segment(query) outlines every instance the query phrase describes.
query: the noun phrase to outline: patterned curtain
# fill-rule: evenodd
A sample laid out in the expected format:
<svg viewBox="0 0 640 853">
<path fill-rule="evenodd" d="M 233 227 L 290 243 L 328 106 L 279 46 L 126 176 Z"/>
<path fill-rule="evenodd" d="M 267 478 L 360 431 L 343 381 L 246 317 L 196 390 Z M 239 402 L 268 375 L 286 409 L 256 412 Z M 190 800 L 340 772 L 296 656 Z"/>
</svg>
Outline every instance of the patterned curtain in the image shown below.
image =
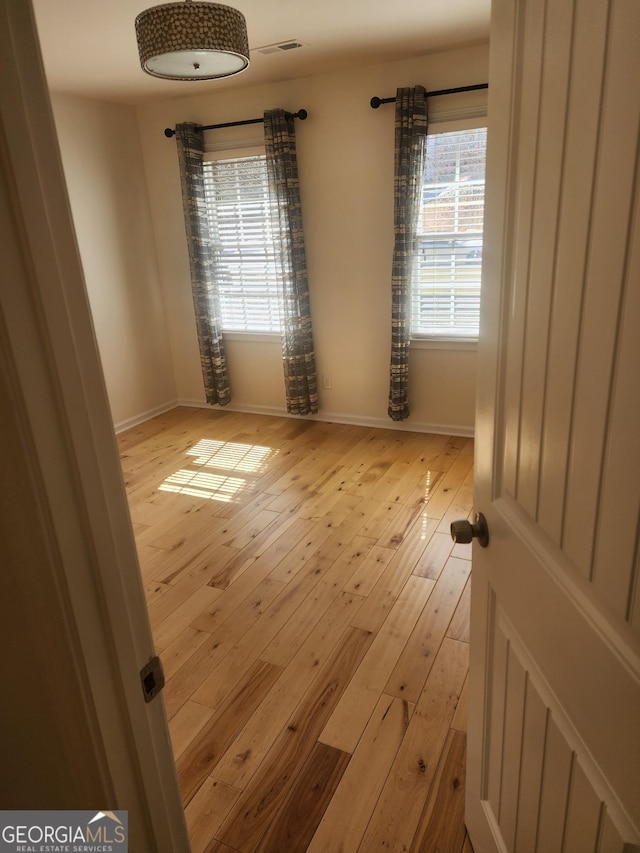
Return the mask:
<svg viewBox="0 0 640 853">
<path fill-rule="evenodd" d="M 420 206 L 420 198 L 426 153 L 427 117 L 427 101 L 425 88 L 419 86 L 412 88 L 401 88 L 397 89 L 395 123 L 394 221 L 395 240 L 392 271 L 392 333 L 389 404 L 388 413 L 392 420 L 400 422 L 409 416 L 408 394 L 411 294 L 411 281 L 413 265 L 417 252 L 417 234 Z"/>
<path fill-rule="evenodd" d="M 204 190 L 203 163 L 204 140 L 202 132 L 197 130 L 197 125 L 184 123 L 176 125 L 176 136 L 180 169 L 185 224 L 191 271 L 193 300 L 203 379 L 207 403 L 224 405 L 230 402 L 231 394 L 222 335 L 219 322 L 220 314 L 214 274 L 214 256 L 210 241 Z"/>
<path fill-rule="evenodd" d="M 279 299 L 282 330 L 282 347 L 287 411 L 291 414 L 303 415 L 318 413 L 317 379 L 312 334 L 310 307 L 295 140 L 294 118 L 281 109 L 266 111 L 264 115 L 265 146 L 270 195 L 273 201 L 274 228 L 279 269 Z"/>
</svg>

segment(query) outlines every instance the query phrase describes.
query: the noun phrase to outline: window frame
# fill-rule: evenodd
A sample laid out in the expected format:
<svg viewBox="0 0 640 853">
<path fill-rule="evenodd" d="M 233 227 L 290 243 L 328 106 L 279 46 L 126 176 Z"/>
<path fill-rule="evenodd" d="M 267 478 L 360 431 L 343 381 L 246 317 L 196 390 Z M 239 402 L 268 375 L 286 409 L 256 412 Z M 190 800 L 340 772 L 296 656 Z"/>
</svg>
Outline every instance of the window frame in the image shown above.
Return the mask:
<svg viewBox="0 0 640 853">
<path fill-rule="evenodd" d="M 476 350 L 478 343 L 478 335 L 458 335 L 418 332 L 413 331 L 413 314 L 414 278 L 412 272 L 411 289 L 411 323 L 410 344 L 413 349 Z M 465 114 L 463 110 L 457 115 L 453 113 L 442 113 L 432 115 L 429 121 L 427 136 L 484 128 L 488 130 L 487 109 L 474 109 Z M 419 259 L 417 252 L 414 261 L 417 265 Z"/>
</svg>

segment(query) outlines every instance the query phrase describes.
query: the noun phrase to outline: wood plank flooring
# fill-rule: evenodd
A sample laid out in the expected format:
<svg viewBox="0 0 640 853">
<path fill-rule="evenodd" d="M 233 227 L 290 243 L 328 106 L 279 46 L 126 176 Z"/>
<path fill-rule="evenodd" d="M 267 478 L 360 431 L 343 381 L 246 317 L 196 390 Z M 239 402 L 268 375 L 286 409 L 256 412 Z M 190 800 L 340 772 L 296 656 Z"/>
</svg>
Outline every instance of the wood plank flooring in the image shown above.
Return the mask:
<svg viewBox="0 0 640 853">
<path fill-rule="evenodd" d="M 193 853 L 372 853 L 379 850 L 473 853 L 463 821 L 466 732 L 470 546 L 452 546 L 448 523 L 471 512 L 473 448 L 471 440 L 282 418 L 179 408 L 121 434 L 118 440 L 154 637 L 167 677 L 164 697 Z"/>
</svg>

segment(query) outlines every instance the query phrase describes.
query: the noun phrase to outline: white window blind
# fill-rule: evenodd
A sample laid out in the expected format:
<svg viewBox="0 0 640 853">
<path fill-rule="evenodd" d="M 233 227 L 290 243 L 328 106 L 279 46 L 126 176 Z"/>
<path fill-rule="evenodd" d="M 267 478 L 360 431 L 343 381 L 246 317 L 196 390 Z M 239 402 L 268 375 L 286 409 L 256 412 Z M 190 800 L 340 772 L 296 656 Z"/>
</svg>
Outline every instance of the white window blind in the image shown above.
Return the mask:
<svg viewBox="0 0 640 853">
<path fill-rule="evenodd" d="M 270 206 L 265 155 L 240 158 L 204 161 L 205 194 L 212 242 L 214 249 L 222 328 L 226 331 L 280 333 L 274 242 L 271 225 Z"/>
<path fill-rule="evenodd" d="M 427 152 L 418 235 L 418 251 L 412 276 L 412 337 L 474 340 L 478 336 L 480 299 L 486 145 L 486 128 L 432 134 L 427 137 Z"/>
</svg>

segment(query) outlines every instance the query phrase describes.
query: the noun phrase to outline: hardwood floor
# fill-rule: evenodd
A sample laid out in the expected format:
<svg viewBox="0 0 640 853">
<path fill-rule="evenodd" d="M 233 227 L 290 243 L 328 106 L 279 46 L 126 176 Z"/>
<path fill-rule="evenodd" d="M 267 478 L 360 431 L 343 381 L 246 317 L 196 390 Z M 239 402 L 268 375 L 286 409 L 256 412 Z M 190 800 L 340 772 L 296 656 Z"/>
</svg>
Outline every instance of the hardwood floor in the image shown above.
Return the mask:
<svg viewBox="0 0 640 853">
<path fill-rule="evenodd" d="M 118 436 L 154 638 L 168 677 L 164 694 L 182 796 L 194 853 L 261 853 L 407 851 L 473 852 L 463 823 L 466 728 L 470 546 L 452 546 L 448 523 L 472 511 L 472 442 L 467 439 L 185 408 L 177 409 Z"/>
</svg>

